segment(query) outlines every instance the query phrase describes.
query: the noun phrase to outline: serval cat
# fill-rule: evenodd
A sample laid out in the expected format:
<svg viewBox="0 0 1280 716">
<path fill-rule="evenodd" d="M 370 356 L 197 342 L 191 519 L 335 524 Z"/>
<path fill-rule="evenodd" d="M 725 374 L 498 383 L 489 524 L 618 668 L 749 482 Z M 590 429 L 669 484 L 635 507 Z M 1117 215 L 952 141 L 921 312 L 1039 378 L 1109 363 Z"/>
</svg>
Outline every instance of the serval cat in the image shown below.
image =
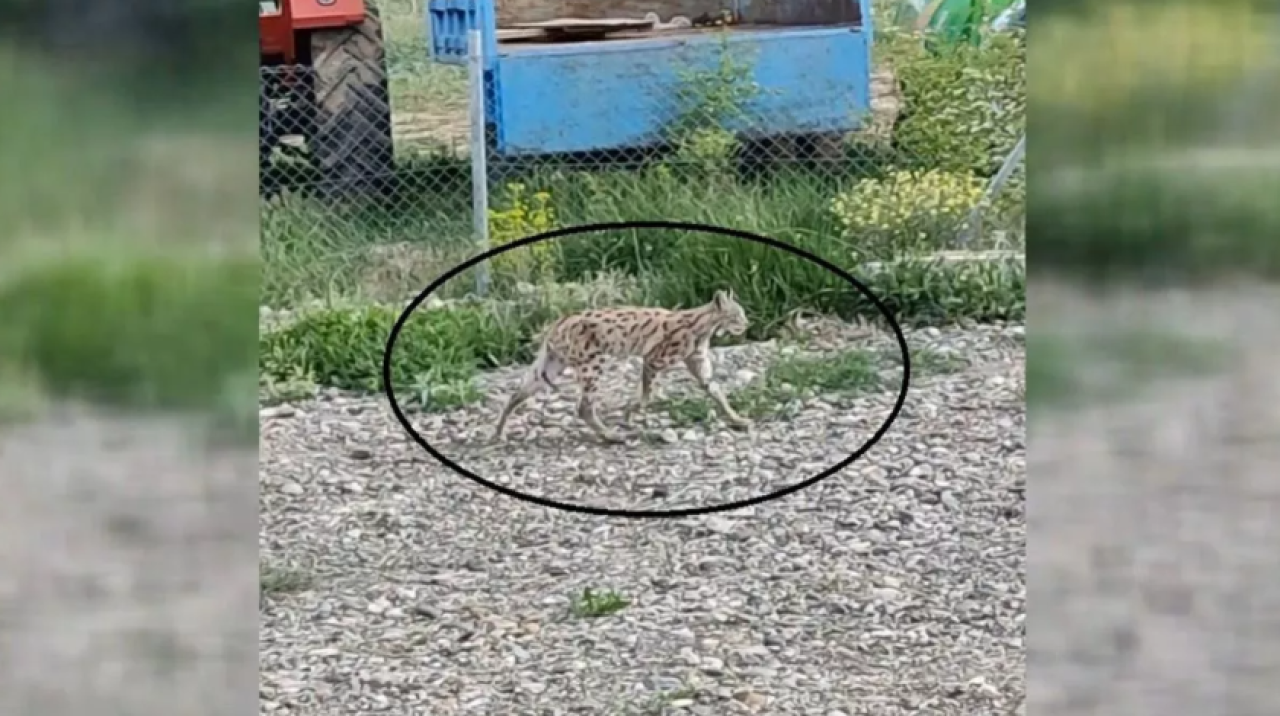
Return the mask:
<svg viewBox="0 0 1280 716">
<path fill-rule="evenodd" d="M 598 383 L 606 361 L 611 357 L 640 356 L 643 360 L 638 399 L 626 407 L 623 424 L 630 422 L 633 415 L 646 409 L 653 381 L 660 372 L 682 362 L 703 391 L 711 397 L 730 426 L 745 429 L 751 423 L 735 412 L 714 380 L 709 341 L 718 331 L 740 336 L 748 328 L 748 318 L 732 292 L 721 290 L 708 304 L 683 310 L 628 306 L 584 311 L 561 318 L 550 326 L 543 335 L 535 361 L 528 371 L 522 384 L 506 403 L 497 422 L 493 438 L 500 441 L 506 423 L 513 410 L 544 388 L 558 390 L 554 382 L 566 368 L 572 368 L 580 392 L 576 413 L 603 442 L 620 442 L 621 438 L 601 424 L 595 409 Z"/>
</svg>

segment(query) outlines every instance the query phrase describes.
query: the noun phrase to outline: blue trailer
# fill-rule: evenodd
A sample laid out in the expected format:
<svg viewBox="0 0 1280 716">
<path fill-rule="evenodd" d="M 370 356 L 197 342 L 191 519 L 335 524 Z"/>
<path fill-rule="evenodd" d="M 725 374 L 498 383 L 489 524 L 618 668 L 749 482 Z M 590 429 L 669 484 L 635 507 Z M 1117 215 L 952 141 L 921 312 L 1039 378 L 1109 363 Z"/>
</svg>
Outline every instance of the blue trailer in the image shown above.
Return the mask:
<svg viewBox="0 0 1280 716">
<path fill-rule="evenodd" d="M 687 71 L 714 71 L 726 50 L 748 68 L 760 89 L 743 109 L 752 120 L 734 128 L 757 138 L 842 134 L 859 129 L 869 119 L 872 33 L 870 0 L 614 0 L 614 4 L 601 0 L 430 0 L 427 7 L 428 33 L 433 60 L 449 64 L 467 64 L 467 31 L 479 29 L 483 51 L 486 106 L 492 153 L 508 157 L 634 149 L 660 144 L 668 127 L 684 111 L 677 97 Z M 673 17 L 730 17 L 726 27 L 695 27 L 627 33 L 601 39 L 524 43 L 504 40 L 514 25 L 564 17 L 580 19 L 643 18 L 652 12 L 664 23 Z"/>
</svg>

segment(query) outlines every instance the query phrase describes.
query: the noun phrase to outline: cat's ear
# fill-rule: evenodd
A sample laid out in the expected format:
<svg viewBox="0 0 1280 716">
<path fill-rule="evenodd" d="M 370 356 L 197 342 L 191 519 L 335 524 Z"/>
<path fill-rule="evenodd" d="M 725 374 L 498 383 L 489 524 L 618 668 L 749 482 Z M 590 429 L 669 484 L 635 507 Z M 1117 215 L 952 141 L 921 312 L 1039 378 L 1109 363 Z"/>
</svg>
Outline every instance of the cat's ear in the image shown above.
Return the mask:
<svg viewBox="0 0 1280 716">
<path fill-rule="evenodd" d="M 713 299 L 714 305 L 718 308 L 725 308 L 731 300 L 729 295 L 723 290 L 717 290 Z"/>
</svg>

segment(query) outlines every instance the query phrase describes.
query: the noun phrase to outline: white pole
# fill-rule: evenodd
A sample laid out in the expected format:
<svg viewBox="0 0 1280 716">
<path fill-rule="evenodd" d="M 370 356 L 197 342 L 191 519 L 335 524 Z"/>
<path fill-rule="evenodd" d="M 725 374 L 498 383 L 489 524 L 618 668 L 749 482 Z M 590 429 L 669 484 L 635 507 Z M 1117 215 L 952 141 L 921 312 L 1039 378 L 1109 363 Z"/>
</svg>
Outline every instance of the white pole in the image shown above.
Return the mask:
<svg viewBox="0 0 1280 716">
<path fill-rule="evenodd" d="M 470 94 L 470 153 L 472 172 L 473 218 L 474 233 L 478 246 L 482 252 L 489 249 L 488 192 L 485 85 L 483 48 L 481 31 L 477 29 L 468 31 L 468 67 Z M 475 291 L 481 297 L 487 296 L 490 284 L 489 266 L 487 261 L 478 264 Z"/>
</svg>

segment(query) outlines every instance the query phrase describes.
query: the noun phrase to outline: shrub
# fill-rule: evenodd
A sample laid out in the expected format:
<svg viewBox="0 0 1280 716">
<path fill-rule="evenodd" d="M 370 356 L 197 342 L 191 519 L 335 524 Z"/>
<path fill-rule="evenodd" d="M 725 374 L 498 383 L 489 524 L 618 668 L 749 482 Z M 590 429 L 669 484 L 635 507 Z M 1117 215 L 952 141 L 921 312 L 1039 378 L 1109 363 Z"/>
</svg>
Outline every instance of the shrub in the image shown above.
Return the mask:
<svg viewBox="0 0 1280 716">
<path fill-rule="evenodd" d="M 547 232 L 557 228 L 555 209 L 549 191 L 537 191 L 528 196 L 524 183 L 509 183 L 504 189 L 501 204 L 504 208 L 489 210 L 489 241 L 494 246 L 504 245 L 514 241 Z M 556 245 L 551 242 L 541 242 L 501 254 L 491 260 L 495 280 L 505 283 L 513 281 L 540 282 L 551 280 L 554 275 L 556 260 Z"/>
<path fill-rule="evenodd" d="M 954 324 L 958 322 L 1024 321 L 1026 316 L 1026 274 L 1024 266 L 1003 262 L 944 262 L 921 260 L 910 260 L 896 263 L 891 268 L 866 275 L 853 271 L 889 309 L 903 325 L 917 326 Z M 846 293 L 846 300 L 833 306 L 831 312 L 844 316 L 858 315 L 873 319 L 878 315 L 874 307 L 858 296 Z"/>
<path fill-rule="evenodd" d="M 904 110 L 894 131 L 894 144 L 901 163 L 990 177 L 1026 129 L 1026 44 L 1022 32 L 1003 32 L 986 35 L 980 44 L 956 43 L 941 45 L 933 51 L 925 48 L 921 34 L 888 30 L 877 38 L 883 58 L 893 67 L 904 98 Z"/>
<path fill-rule="evenodd" d="M 728 32 L 720 32 L 718 39 L 718 49 L 715 65 L 708 69 L 687 70 L 680 73 L 673 100 L 678 108 L 678 115 L 667 128 L 667 140 L 674 145 L 676 161 L 689 165 L 713 178 L 726 176 L 741 145 L 734 131 L 752 123 L 747 107 L 768 90 L 754 80 L 755 60 L 740 46 L 730 46 Z"/>
<path fill-rule="evenodd" d="M 721 237 L 701 237 L 686 241 L 672 258 L 672 266 L 649 275 L 647 292 L 654 303 L 666 306 L 692 306 L 704 302 L 718 289 L 732 286 L 752 320 L 747 339 L 768 339 L 795 309 L 804 308 L 848 318 L 860 317 L 875 321 L 882 320 L 878 310 L 843 279 L 808 261 L 765 245 Z M 1025 315 L 1025 269 L 994 263 L 946 263 L 925 259 L 897 261 L 887 270 L 862 271 L 851 246 L 842 241 L 821 235 L 796 234 L 790 242 L 847 269 L 885 303 L 901 323 L 915 325 L 939 325 L 958 321 L 1022 320 Z"/>
<path fill-rule="evenodd" d="M 834 198 L 832 208 L 849 238 L 855 240 L 854 260 L 891 258 L 898 255 L 920 253 L 950 245 L 971 211 L 982 199 L 985 183 L 971 174 L 960 174 L 933 170 L 921 172 L 896 170 L 883 179 L 866 179 Z"/>
<path fill-rule="evenodd" d="M 228 399 L 225 394 L 238 375 L 244 375 L 256 362 L 256 322 L 260 267 L 256 259 L 224 259 L 214 263 L 203 257 L 138 256 L 118 257 L 88 255 L 56 260 L 24 270 L 0 284 L 0 363 L 10 363 L 32 373 L 52 394 L 124 408 L 218 410 Z"/>
<path fill-rule="evenodd" d="M 349 390 L 378 391 L 382 384 L 382 363 L 386 342 L 402 309 L 398 307 L 374 305 L 362 307 L 321 310 L 309 313 L 282 329 L 264 334 L 260 340 L 263 377 L 283 381 L 304 375 L 321 384 Z M 529 358 L 525 336 L 519 328 L 483 306 L 463 304 L 415 312 L 404 325 L 393 354 L 392 377 L 396 388 L 418 388 L 423 382 L 446 383 L 468 380 L 477 369 L 494 367 Z"/>
<path fill-rule="evenodd" d="M 604 275 L 590 284 L 539 286 L 516 284 L 514 300 L 454 303 L 434 308 L 419 307 L 403 326 L 392 356 L 392 380 L 399 397 L 429 409 L 443 409 L 478 398 L 470 382 L 476 371 L 531 361 L 536 334 L 550 321 L 564 314 L 594 305 L 624 303 L 635 292 L 635 283 Z M 260 340 L 261 382 L 284 384 L 302 381 L 350 390 L 373 392 L 381 389 L 383 353 L 392 328 L 403 309 L 397 306 L 368 305 L 364 306 L 332 306 L 307 312 L 285 327 L 264 333 Z"/>
<path fill-rule="evenodd" d="M 733 132 L 717 127 L 695 127 L 687 130 L 675 140 L 674 163 L 687 173 L 717 184 L 732 180 L 732 173 L 737 155 L 741 147 L 741 142 Z"/>
</svg>

